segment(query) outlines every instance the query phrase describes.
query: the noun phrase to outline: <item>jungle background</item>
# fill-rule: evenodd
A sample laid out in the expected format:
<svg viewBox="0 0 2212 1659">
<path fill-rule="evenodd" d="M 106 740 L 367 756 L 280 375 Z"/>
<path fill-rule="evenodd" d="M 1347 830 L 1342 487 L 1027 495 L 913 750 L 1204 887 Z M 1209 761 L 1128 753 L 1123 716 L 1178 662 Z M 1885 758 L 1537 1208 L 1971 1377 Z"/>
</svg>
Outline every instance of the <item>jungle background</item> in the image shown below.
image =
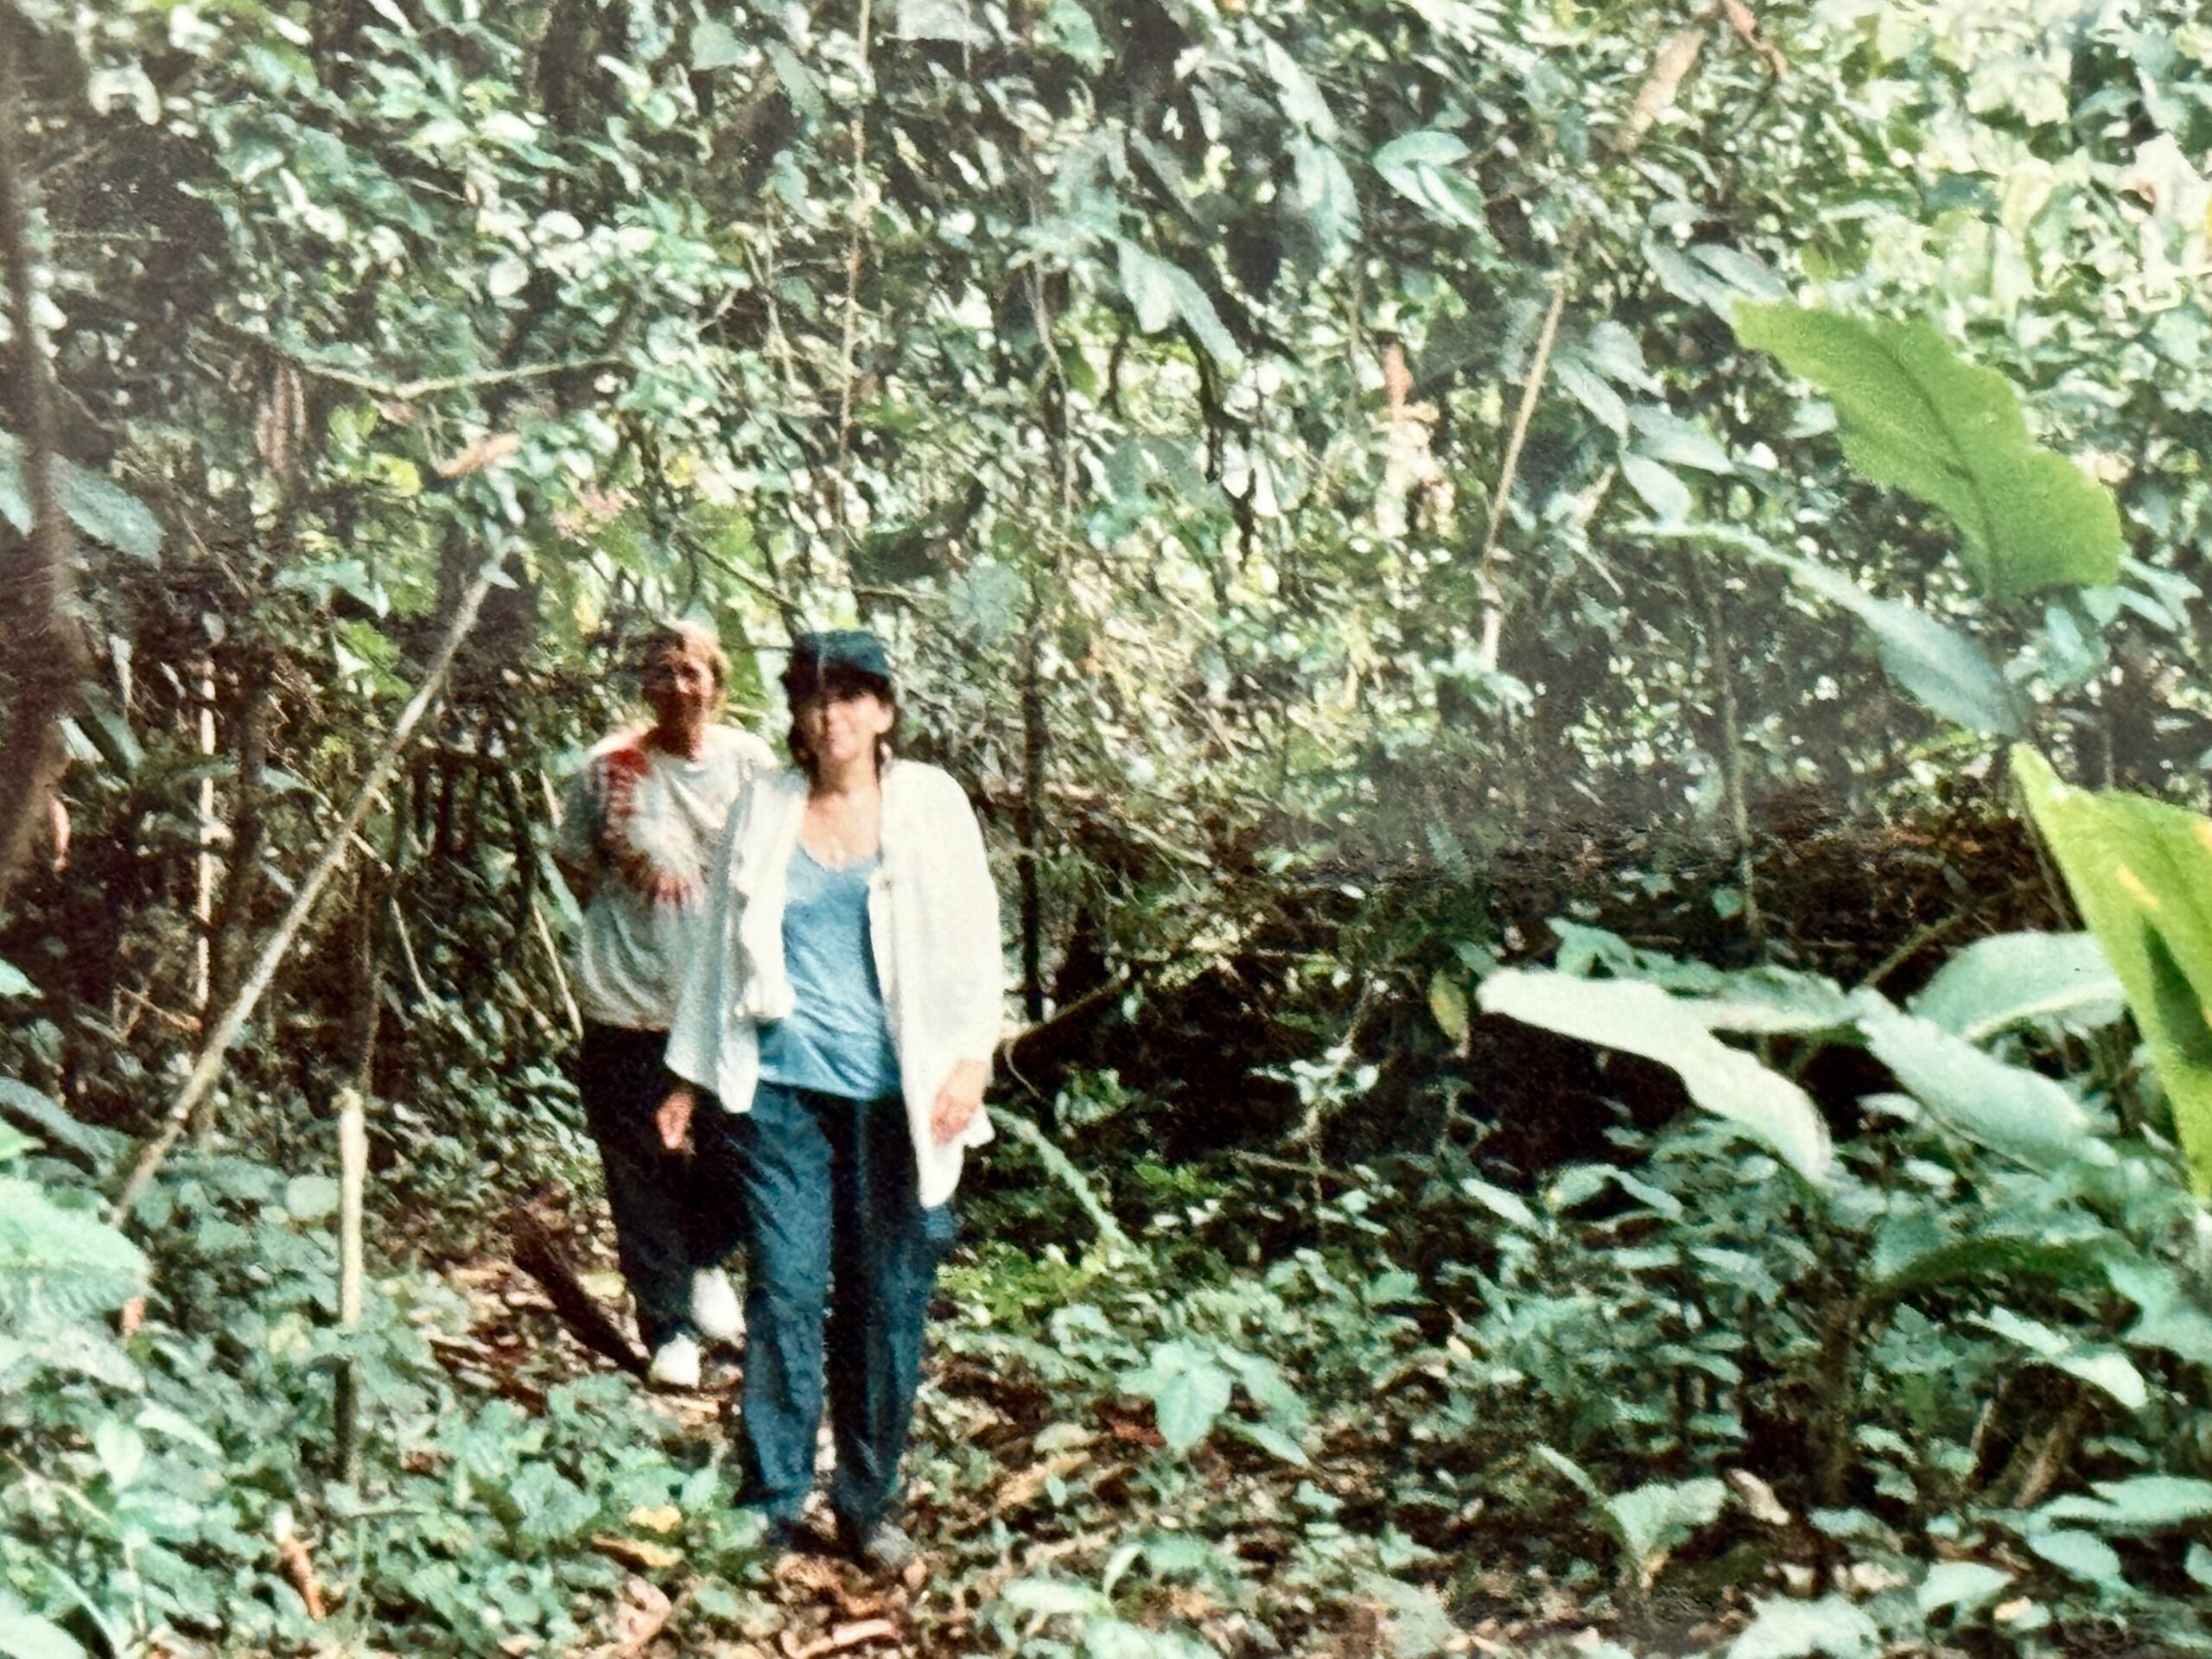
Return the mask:
<svg viewBox="0 0 2212 1659">
<path fill-rule="evenodd" d="M 9 0 L 0 6 L 0 1652 L 16 1659 L 250 1653 L 1191 1655 L 2174 1653 L 2212 1648 L 2212 1234 L 2194 1190 L 2212 1163 L 2212 827 L 2204 823 L 2212 26 L 2183 0 L 1729 0 L 1686 6 L 1567 0 Z M 776 738 L 778 649 L 796 628 L 865 622 L 903 664 L 907 746 L 968 785 L 1000 866 L 1012 988 L 992 1149 L 968 1183 L 912 1465 L 925 1579 L 873 1586 L 822 1562 L 772 1577 L 734 1512 L 719 1391 L 655 1398 L 556 1313 L 540 1277 L 618 1305 L 566 1058 L 575 1018 L 558 957 L 575 910 L 545 857 L 555 784 L 626 708 L 625 630 L 670 612 L 711 620 L 739 661 L 732 715 Z"/>
</svg>

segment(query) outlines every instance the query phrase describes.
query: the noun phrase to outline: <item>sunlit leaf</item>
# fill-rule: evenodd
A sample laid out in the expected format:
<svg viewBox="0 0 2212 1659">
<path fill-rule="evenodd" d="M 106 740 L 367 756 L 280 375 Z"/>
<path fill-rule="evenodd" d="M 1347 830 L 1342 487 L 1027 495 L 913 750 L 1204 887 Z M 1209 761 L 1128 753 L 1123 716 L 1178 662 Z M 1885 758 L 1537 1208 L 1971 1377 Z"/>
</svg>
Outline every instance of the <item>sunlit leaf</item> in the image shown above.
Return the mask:
<svg viewBox="0 0 2212 1659">
<path fill-rule="evenodd" d="M 1652 985 L 1631 981 L 1584 980 L 1540 970 L 1502 969 L 1485 979 L 1478 995 L 1483 1011 L 1513 1017 L 1582 1040 L 1642 1055 L 1676 1071 L 1694 1103 L 1760 1139 L 1807 1180 L 1822 1180 L 1832 1159 L 1827 1126 L 1808 1096 L 1797 1084 L 1715 1038 L 1691 1005 Z"/>
<path fill-rule="evenodd" d="M 1946 512 L 1966 537 L 1967 559 L 1984 589 L 2002 601 L 2057 583 L 2102 585 L 2116 582 L 2121 543 L 2116 507 L 2110 493 L 2066 458 L 2032 442 L 2014 387 L 2001 374 L 1963 361 L 1943 338 L 1925 325 L 1857 318 L 1781 303 L 1740 305 L 1735 310 L 1736 330 L 1747 345 L 1768 351 L 1832 397 L 1841 419 L 1846 457 L 1872 480 L 1906 490 Z"/>
<path fill-rule="evenodd" d="M 2040 755 L 2023 746 L 2012 750 L 2012 763 L 2037 827 L 2047 840 L 2077 906 L 2111 963 L 2143 1034 L 2200 1185 L 2212 1185 L 2212 820 L 2158 801 L 2118 793 L 2093 793 L 2064 785 Z"/>
</svg>

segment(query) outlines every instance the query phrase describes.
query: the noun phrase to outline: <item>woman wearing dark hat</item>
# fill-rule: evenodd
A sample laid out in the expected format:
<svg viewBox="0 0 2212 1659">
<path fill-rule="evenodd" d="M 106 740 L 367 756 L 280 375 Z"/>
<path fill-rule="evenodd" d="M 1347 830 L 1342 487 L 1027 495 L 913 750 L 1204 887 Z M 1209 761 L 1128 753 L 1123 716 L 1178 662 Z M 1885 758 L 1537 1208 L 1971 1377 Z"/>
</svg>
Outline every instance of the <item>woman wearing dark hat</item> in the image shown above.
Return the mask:
<svg viewBox="0 0 2212 1659">
<path fill-rule="evenodd" d="M 711 938 L 691 959 L 671 1033 L 666 1064 L 684 1080 L 662 1107 L 661 1130 L 671 1147 L 690 1135 L 702 1088 L 718 1098 L 700 1131 L 734 1142 L 749 1268 L 741 1427 L 747 1504 L 762 1511 L 773 1542 L 788 1541 L 813 1484 L 827 1352 L 836 1465 L 830 1499 L 842 1542 L 870 1566 L 895 1569 L 914 1553 L 891 1515 L 918 1379 L 925 1313 L 965 1149 L 991 1138 L 981 1101 L 1000 1028 L 1002 967 L 995 894 L 975 817 L 960 786 L 943 771 L 890 755 L 899 712 L 887 656 L 874 634 L 855 630 L 799 636 L 784 679 L 792 709 L 792 772 L 762 775 L 734 809 L 712 890 Z"/>
</svg>

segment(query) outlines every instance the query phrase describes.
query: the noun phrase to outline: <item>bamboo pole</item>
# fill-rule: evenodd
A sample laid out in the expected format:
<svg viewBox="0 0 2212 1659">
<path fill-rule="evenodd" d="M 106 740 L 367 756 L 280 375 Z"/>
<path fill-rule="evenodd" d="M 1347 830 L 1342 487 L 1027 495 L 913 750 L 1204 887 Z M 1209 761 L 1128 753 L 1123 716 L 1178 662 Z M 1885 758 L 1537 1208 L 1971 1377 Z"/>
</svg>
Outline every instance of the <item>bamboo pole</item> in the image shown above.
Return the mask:
<svg viewBox="0 0 2212 1659">
<path fill-rule="evenodd" d="M 348 1338 L 359 1332 L 363 1316 L 365 1274 L 364 1210 L 368 1156 L 365 1097 L 361 1089 L 349 1086 L 340 1094 L 337 1128 L 340 1159 L 339 1325 Z M 340 1364 L 336 1407 L 337 1464 L 343 1481 L 358 1485 L 361 1459 L 359 1382 L 351 1353 Z M 376 994 L 372 976 L 368 994 Z"/>
<path fill-rule="evenodd" d="M 215 785 L 212 764 L 218 749 L 214 706 L 216 687 L 213 662 L 203 662 L 198 684 L 197 737 L 204 770 L 197 788 L 197 830 L 193 906 L 194 925 L 192 982 L 193 1010 L 206 1022 L 212 993 L 213 893 L 216 881 L 215 845 L 218 833 Z"/>
</svg>

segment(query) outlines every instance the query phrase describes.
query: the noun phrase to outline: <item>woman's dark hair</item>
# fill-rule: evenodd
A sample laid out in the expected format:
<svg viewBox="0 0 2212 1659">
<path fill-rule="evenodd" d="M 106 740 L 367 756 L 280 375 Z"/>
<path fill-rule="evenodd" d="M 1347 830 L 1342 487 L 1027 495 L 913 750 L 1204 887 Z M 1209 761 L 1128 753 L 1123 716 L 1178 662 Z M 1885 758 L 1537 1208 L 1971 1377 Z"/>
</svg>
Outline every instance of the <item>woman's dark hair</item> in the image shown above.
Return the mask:
<svg viewBox="0 0 2212 1659">
<path fill-rule="evenodd" d="M 829 668 L 792 702 L 792 721 L 786 735 L 787 747 L 794 765 L 813 782 L 819 781 L 818 762 L 803 733 L 798 712 L 805 702 L 819 700 L 836 700 L 862 693 L 873 695 L 892 709 L 891 728 L 876 740 L 876 760 L 879 774 L 892 756 L 901 717 L 900 708 L 893 683 L 880 677 L 838 665 Z"/>
</svg>

